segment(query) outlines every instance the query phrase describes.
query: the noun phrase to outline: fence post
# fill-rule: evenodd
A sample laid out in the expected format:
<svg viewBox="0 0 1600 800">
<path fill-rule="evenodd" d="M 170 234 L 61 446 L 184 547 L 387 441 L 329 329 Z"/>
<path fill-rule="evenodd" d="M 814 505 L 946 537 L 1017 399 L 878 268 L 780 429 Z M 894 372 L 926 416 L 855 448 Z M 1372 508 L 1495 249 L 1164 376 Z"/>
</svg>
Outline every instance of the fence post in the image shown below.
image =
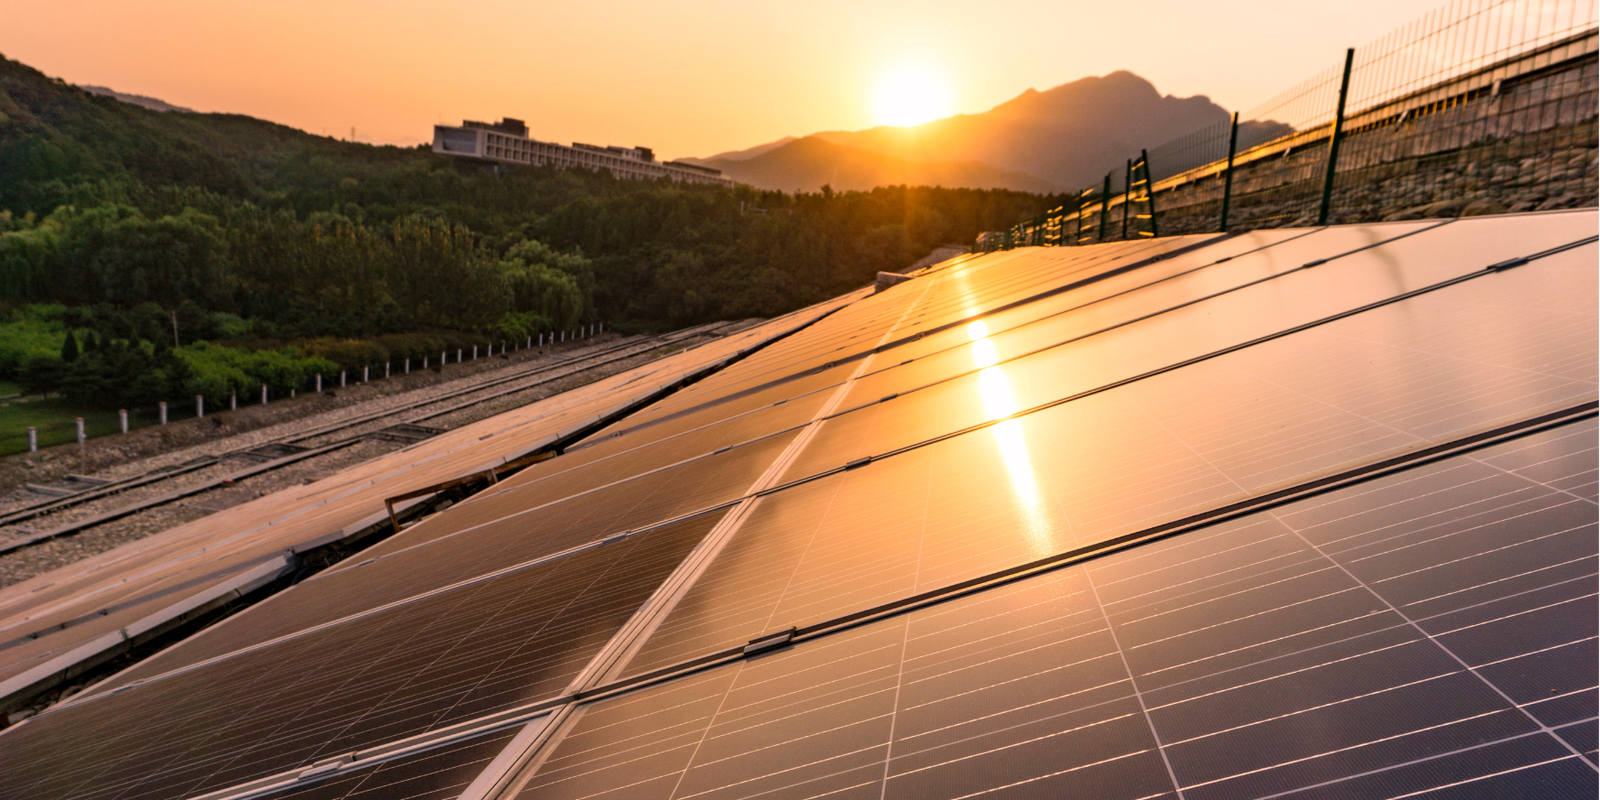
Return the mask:
<svg viewBox="0 0 1600 800">
<path fill-rule="evenodd" d="M 269 400 L 268 387 L 264 382 L 261 386 L 261 404 L 264 405 L 268 404 Z"/>
<path fill-rule="evenodd" d="M 38 448 L 37 433 L 37 429 L 33 426 L 29 426 L 27 429 L 29 452 L 37 452 Z"/>
<path fill-rule="evenodd" d="M 322 390 L 322 376 L 320 372 L 315 375 L 315 392 L 320 393 Z"/>
<path fill-rule="evenodd" d="M 369 372 L 370 366 L 363 366 L 363 372 L 362 383 L 369 383 Z"/>
<path fill-rule="evenodd" d="M 1126 240 L 1131 206 L 1131 193 L 1133 170 L 1133 161 L 1129 158 L 1126 162 L 1124 197 L 1124 208 L 1122 216 L 1122 222 L 1121 239 Z"/>
<path fill-rule="evenodd" d="M 1151 229 L 1150 234 L 1152 238 L 1158 238 L 1159 234 L 1156 205 L 1154 199 L 1153 183 L 1154 182 L 1147 151 L 1141 148 L 1141 160 L 1144 174 L 1143 179 Z"/>
<path fill-rule="evenodd" d="M 1101 195 L 1101 209 L 1098 230 L 1097 243 L 1101 243 L 1105 241 L 1111 188 L 1111 174 L 1109 171 L 1104 179 L 1103 187 Z"/>
<path fill-rule="evenodd" d="M 166 401 L 161 401 L 159 404 L 159 420 L 161 425 L 165 425 L 168 424 L 168 407 Z"/>
<path fill-rule="evenodd" d="M 237 393 L 235 390 L 230 396 L 230 410 L 237 410 Z"/>
<path fill-rule="evenodd" d="M 119 419 L 121 432 L 125 434 L 129 432 L 129 420 L 128 411 L 125 409 L 119 409 Z"/>
<path fill-rule="evenodd" d="M 81 446 L 86 442 L 86 436 L 85 423 L 83 418 L 75 418 L 76 434 L 77 443 Z"/>
<path fill-rule="evenodd" d="M 472 357 L 475 361 L 478 357 L 478 346 L 474 345 L 472 349 L 473 355 Z"/>
<path fill-rule="evenodd" d="M 1226 233 L 1233 178 L 1233 173 L 1237 142 L 1239 113 L 1235 111 L 1232 117 L 1227 159 L 1224 174 L 1224 191 L 1221 208 L 1219 232 Z"/>
<path fill-rule="evenodd" d="M 1326 225 L 1330 214 L 1339 144 L 1341 138 L 1353 61 L 1354 49 L 1348 48 L 1346 55 L 1335 117 L 1330 137 L 1326 171 L 1317 225 Z"/>
<path fill-rule="evenodd" d="M 196 404 L 196 414 L 197 418 L 204 418 L 204 396 L 202 395 L 195 396 Z"/>
<path fill-rule="evenodd" d="M 409 357 L 405 359 L 404 366 L 404 374 L 409 374 L 411 365 L 411 360 Z"/>
</svg>

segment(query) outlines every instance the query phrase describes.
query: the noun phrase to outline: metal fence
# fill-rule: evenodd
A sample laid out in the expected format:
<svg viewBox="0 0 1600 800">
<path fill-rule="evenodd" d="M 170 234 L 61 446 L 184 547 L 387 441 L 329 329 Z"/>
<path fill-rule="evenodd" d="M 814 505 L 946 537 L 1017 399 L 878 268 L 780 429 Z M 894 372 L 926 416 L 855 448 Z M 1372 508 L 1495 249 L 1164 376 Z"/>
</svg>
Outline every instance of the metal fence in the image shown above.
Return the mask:
<svg viewBox="0 0 1600 800">
<path fill-rule="evenodd" d="M 12 425 L 0 430 L 0 457 L 71 443 L 154 425 L 165 425 L 210 416 L 215 421 L 219 413 L 249 406 L 265 405 L 306 394 L 327 393 L 358 384 L 396 378 L 416 372 L 438 371 L 446 366 L 530 348 L 542 348 L 586 339 L 607 332 L 603 323 L 570 330 L 529 336 L 523 341 L 498 340 L 481 347 L 472 346 L 442 350 L 427 356 L 371 363 L 326 374 L 311 374 L 295 380 L 252 385 L 224 394 L 181 398 L 153 405 L 116 409 L 79 407 L 57 396 L 13 396 L 0 398 L 0 403 L 26 413 L 19 414 L 36 420 L 32 425 Z"/>
<path fill-rule="evenodd" d="M 1043 216 L 979 238 L 979 248 L 1084 244 L 1147 236 L 1583 206 L 1596 203 L 1598 0 L 1457 0 L 1367 45 L 1352 49 L 1339 62 L 1255 108 L 1150 149 L 1144 162 L 1150 178 L 1146 198 L 1134 173 L 1139 154 Z"/>
</svg>

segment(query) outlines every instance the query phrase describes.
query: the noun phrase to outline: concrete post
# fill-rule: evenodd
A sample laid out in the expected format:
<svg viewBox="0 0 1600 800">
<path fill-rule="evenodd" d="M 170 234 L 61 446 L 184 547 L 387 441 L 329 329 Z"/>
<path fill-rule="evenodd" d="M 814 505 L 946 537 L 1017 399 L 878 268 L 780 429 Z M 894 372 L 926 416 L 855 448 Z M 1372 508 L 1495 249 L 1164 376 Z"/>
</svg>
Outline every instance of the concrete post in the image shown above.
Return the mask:
<svg viewBox="0 0 1600 800">
<path fill-rule="evenodd" d="M 86 437 L 85 423 L 83 418 L 76 418 L 75 421 L 77 442 L 81 445 L 85 443 Z"/>
<path fill-rule="evenodd" d="M 362 383 L 369 383 L 369 366 L 364 366 L 363 368 Z"/>
<path fill-rule="evenodd" d="M 202 395 L 195 396 L 196 404 L 196 414 L 197 418 L 204 418 L 204 396 Z"/>
<path fill-rule="evenodd" d="M 478 357 L 478 346 L 474 345 L 472 349 L 472 357 L 475 361 Z"/>
<path fill-rule="evenodd" d="M 261 389 L 261 404 L 265 406 L 268 402 L 268 387 L 266 384 L 262 384 Z"/>
<path fill-rule="evenodd" d="M 237 392 L 233 392 L 230 396 L 230 410 L 237 410 Z"/>
<path fill-rule="evenodd" d="M 457 364 L 461 363 L 463 360 L 464 349 L 458 348 L 458 355 Z M 476 348 L 474 348 L 474 357 L 476 357 Z"/>
<path fill-rule="evenodd" d="M 322 376 L 320 372 L 315 375 L 315 392 L 320 393 L 322 390 Z"/>
<path fill-rule="evenodd" d="M 533 339 L 532 335 L 528 336 L 526 347 L 530 349 L 533 345 Z"/>
<path fill-rule="evenodd" d="M 29 452 L 36 452 L 38 449 L 37 434 L 37 429 L 33 426 L 27 427 L 29 447 Z"/>
<path fill-rule="evenodd" d="M 429 357 L 425 356 L 422 363 L 422 368 L 425 370 L 429 368 Z"/>
<path fill-rule="evenodd" d="M 385 366 L 384 377 L 387 381 L 391 376 L 391 362 L 386 361 Z"/>
<path fill-rule="evenodd" d="M 341 370 L 340 375 L 340 387 L 343 388 L 347 386 L 347 370 Z"/>
<path fill-rule="evenodd" d="M 159 404 L 159 416 L 160 424 L 164 425 L 168 424 L 168 407 L 166 401 L 161 401 Z"/>
<path fill-rule="evenodd" d="M 539 333 L 538 336 L 538 346 L 543 347 L 544 345 L 544 333 Z"/>
<path fill-rule="evenodd" d="M 129 420 L 128 411 L 125 409 L 119 409 L 119 419 L 121 432 L 125 434 L 129 432 Z"/>
<path fill-rule="evenodd" d="M 404 373 L 409 375 L 411 363 L 411 358 L 406 358 L 404 366 Z"/>
</svg>

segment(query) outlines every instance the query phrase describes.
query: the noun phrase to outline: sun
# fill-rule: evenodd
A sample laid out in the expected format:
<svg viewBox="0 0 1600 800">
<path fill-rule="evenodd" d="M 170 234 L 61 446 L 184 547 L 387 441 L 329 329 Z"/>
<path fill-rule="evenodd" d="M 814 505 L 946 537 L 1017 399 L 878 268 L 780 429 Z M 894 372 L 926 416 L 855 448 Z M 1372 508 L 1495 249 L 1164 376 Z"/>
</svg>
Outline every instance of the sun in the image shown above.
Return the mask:
<svg viewBox="0 0 1600 800">
<path fill-rule="evenodd" d="M 943 77 L 933 70 L 923 65 L 902 65 L 886 72 L 879 78 L 874 96 L 874 112 L 879 124 L 895 126 L 912 126 L 951 115 L 950 96 Z"/>
</svg>

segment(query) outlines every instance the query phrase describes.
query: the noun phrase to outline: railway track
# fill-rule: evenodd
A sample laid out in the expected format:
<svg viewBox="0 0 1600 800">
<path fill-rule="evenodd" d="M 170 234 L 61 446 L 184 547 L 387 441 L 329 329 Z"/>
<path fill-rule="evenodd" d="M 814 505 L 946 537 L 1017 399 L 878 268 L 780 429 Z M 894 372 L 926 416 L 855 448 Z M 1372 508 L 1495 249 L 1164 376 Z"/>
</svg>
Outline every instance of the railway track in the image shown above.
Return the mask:
<svg viewBox="0 0 1600 800">
<path fill-rule="evenodd" d="M 295 430 L 241 447 L 119 480 L 87 479 L 83 476 L 68 476 L 68 483 L 84 486 L 81 490 L 0 513 L 0 527 L 36 520 L 136 489 L 145 489 L 198 471 L 223 466 L 231 460 L 249 465 L 209 480 L 41 530 L 18 530 L 20 534 L 0 540 L 0 555 L 49 540 L 65 536 L 267 473 L 323 456 L 363 441 L 381 440 L 406 446 L 446 430 L 419 424 L 541 387 L 555 381 L 698 339 L 723 335 L 740 323 L 720 322 L 641 339 L 637 338 L 595 350 L 550 361 L 507 375 L 503 371 L 467 386 L 390 407 Z"/>
</svg>

